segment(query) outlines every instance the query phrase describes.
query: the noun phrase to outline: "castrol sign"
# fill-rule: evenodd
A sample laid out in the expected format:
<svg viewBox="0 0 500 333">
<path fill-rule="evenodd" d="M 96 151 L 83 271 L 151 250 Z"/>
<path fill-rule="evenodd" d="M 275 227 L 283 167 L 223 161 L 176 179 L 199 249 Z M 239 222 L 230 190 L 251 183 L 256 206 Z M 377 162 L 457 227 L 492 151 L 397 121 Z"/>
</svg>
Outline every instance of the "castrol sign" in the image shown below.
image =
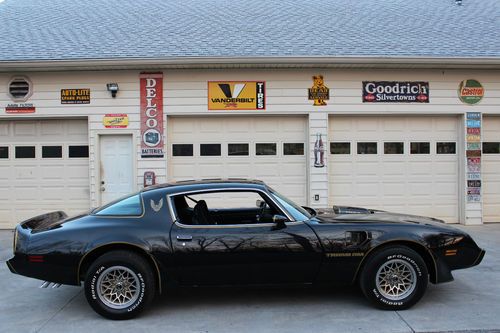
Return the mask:
<svg viewBox="0 0 500 333">
<path fill-rule="evenodd" d="M 141 133 L 141 157 L 146 158 L 159 158 L 164 156 L 163 121 L 163 73 L 142 73 L 140 76 L 140 111 Z"/>
</svg>

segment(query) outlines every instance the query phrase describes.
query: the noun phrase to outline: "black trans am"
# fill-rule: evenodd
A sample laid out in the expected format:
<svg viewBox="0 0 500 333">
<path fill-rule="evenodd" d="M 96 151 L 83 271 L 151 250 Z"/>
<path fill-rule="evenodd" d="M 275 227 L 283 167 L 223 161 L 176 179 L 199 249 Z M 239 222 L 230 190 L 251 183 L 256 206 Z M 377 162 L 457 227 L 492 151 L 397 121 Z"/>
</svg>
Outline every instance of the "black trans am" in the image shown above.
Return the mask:
<svg viewBox="0 0 500 333">
<path fill-rule="evenodd" d="M 467 233 L 451 227 L 436 219 L 349 207 L 335 207 L 331 210 L 316 210 L 296 205 L 261 181 L 233 180 L 191 181 L 153 186 L 82 215 L 69 218 L 62 212 L 49 213 L 20 223 L 14 231 L 14 257 L 7 262 L 9 269 L 14 273 L 58 284 L 79 285 L 83 282 L 87 300 L 93 309 L 102 316 L 113 319 L 127 319 L 138 315 L 166 286 L 185 285 L 286 284 L 323 284 L 346 285 L 358 283 L 367 298 L 381 309 L 402 310 L 412 306 L 424 295 L 428 282 L 439 283 L 454 280 L 450 271 L 479 265 L 485 253 Z"/>
</svg>

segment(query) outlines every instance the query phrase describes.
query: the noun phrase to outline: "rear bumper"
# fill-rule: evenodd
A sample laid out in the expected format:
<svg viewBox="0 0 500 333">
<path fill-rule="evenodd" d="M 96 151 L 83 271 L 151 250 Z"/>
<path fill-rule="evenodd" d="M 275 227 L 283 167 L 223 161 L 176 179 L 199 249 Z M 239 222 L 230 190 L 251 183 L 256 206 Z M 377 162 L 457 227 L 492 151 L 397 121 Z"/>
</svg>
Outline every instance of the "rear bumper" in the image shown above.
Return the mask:
<svg viewBox="0 0 500 333">
<path fill-rule="evenodd" d="M 76 285 L 76 274 L 75 270 L 68 266 L 55 263 L 53 259 L 46 255 L 43 262 L 30 262 L 25 254 L 16 254 L 15 256 L 6 262 L 9 269 L 12 273 L 41 280 L 64 284 Z"/>
</svg>

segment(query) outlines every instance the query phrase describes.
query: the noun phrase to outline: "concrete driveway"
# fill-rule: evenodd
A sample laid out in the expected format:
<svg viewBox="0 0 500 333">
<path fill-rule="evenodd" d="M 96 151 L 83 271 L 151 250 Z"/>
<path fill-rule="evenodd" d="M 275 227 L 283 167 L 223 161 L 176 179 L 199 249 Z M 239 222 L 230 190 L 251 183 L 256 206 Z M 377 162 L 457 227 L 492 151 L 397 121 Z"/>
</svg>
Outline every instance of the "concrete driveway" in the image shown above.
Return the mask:
<svg viewBox="0 0 500 333">
<path fill-rule="evenodd" d="M 160 299 L 156 300 L 150 309 L 137 319 L 120 322 L 106 320 L 95 314 L 87 304 L 81 287 L 62 286 L 58 289 L 39 289 L 40 281 L 11 274 L 4 263 L 12 253 L 12 231 L 0 231 L 0 278 L 2 291 L 0 301 L 0 332 L 177 332 L 252 332 L 414 332 L 461 332 L 465 331 L 488 332 L 500 332 L 500 223 L 476 227 L 459 227 L 470 233 L 481 247 L 485 248 L 487 252 L 481 266 L 453 273 L 456 281 L 440 285 L 430 285 L 424 298 L 412 309 L 399 312 L 378 310 L 371 307 L 357 288 L 330 289 L 325 288 L 194 288 L 170 291 Z"/>
</svg>

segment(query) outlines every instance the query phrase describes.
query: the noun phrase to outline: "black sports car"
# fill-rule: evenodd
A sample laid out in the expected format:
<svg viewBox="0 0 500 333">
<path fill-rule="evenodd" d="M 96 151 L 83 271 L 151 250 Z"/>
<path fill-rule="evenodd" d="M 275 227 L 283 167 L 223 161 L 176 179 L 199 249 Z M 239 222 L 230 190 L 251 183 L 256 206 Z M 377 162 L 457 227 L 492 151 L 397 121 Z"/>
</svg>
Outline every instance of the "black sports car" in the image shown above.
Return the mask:
<svg viewBox="0 0 500 333">
<path fill-rule="evenodd" d="M 191 181 L 153 186 L 79 216 L 69 218 L 62 212 L 49 213 L 23 222 L 16 227 L 14 239 L 14 257 L 7 262 L 11 272 L 59 284 L 79 285 L 83 281 L 87 300 L 97 313 L 112 319 L 125 319 L 134 317 L 148 305 L 156 294 L 161 293 L 167 285 L 297 284 L 308 283 L 341 285 L 358 283 L 366 297 L 380 308 L 398 310 L 409 308 L 424 295 L 428 282 L 439 283 L 454 280 L 450 271 L 478 265 L 485 254 L 467 234 L 436 219 L 349 207 L 336 207 L 332 210 L 315 210 L 297 205 L 261 182 L 240 180 Z"/>
</svg>

